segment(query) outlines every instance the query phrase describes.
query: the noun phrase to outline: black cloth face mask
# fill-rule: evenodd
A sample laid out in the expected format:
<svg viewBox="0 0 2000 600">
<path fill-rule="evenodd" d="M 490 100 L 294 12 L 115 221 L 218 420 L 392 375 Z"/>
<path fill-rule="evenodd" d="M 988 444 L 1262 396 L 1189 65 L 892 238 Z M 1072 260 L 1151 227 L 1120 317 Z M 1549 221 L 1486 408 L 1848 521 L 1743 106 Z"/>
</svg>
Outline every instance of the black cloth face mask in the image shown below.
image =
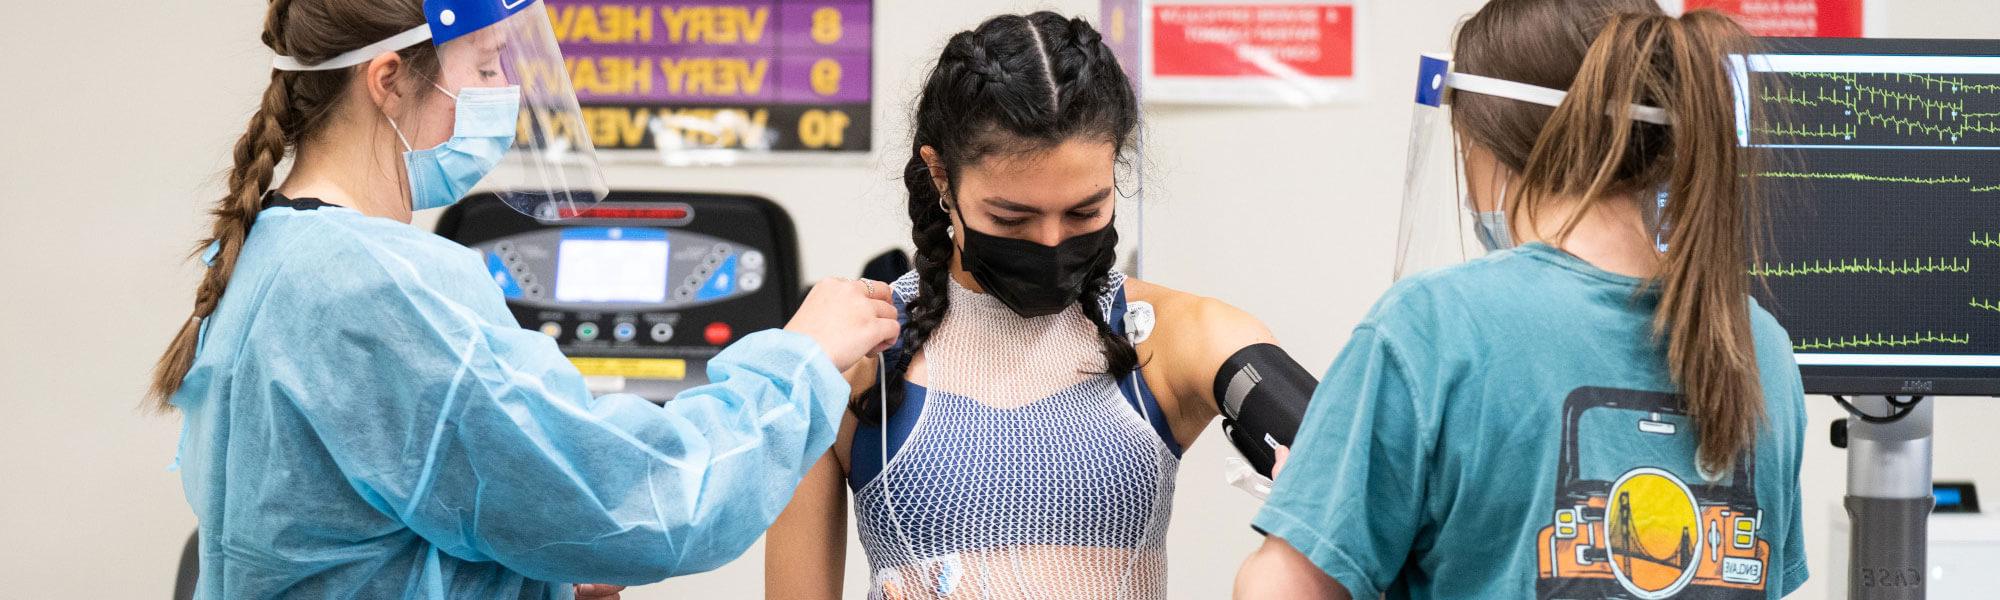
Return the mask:
<svg viewBox="0 0 2000 600">
<path fill-rule="evenodd" d="M 1115 263 L 1118 234 L 1113 223 L 1108 223 L 1100 230 L 1071 237 L 1051 247 L 1025 240 L 988 235 L 969 228 L 960 214 L 958 230 L 963 237 L 961 264 L 986 291 L 1024 319 L 1059 313 L 1077 301 L 1084 284 L 1104 275 Z"/>
</svg>

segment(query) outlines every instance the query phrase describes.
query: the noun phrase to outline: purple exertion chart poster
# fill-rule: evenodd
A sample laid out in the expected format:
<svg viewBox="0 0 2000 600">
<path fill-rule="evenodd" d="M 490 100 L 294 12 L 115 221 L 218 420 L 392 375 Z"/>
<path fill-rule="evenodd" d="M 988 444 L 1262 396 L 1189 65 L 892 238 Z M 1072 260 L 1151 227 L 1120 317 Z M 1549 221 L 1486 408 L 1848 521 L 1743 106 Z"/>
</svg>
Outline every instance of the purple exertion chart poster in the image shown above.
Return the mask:
<svg viewBox="0 0 2000 600">
<path fill-rule="evenodd" d="M 873 0 L 784 0 L 703 2 L 686 0 L 544 0 L 595 146 L 600 150 L 864 153 L 871 151 Z"/>
<path fill-rule="evenodd" d="M 1113 51 L 1135 92 L 1143 97 L 1142 74 L 1144 62 L 1143 0 L 1100 0 L 1100 10 L 1097 25 L 1105 42 Z"/>
</svg>

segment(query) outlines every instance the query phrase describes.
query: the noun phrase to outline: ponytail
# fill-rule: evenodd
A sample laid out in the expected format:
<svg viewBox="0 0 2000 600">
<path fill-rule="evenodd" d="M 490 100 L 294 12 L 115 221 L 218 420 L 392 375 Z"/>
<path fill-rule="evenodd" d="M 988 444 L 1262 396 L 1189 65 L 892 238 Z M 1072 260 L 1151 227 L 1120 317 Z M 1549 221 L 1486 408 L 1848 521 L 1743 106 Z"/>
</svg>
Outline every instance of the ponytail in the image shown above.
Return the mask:
<svg viewBox="0 0 2000 600">
<path fill-rule="evenodd" d="M 1752 173 L 1753 154 L 1737 143 L 1732 77 L 1726 65 L 1730 54 L 1747 51 L 1750 37 L 1730 18 L 1706 9 L 1669 22 L 1671 70 L 1666 77 L 1666 106 L 1677 125 L 1672 140 L 1665 222 L 1674 224 L 1667 238 L 1669 246 L 1658 280 L 1662 299 L 1653 321 L 1654 334 L 1667 340 L 1669 370 L 1685 394 L 1690 413 L 1700 432 L 1699 462 L 1712 473 L 1721 473 L 1752 447 L 1765 411 L 1750 321 L 1748 265 L 1753 264 L 1759 244 L 1754 240 L 1761 227 L 1762 211 L 1743 174 Z"/>
<path fill-rule="evenodd" d="M 1684 396 L 1689 414 L 1699 432 L 1698 463 L 1710 473 L 1726 472 L 1752 444 L 1765 413 L 1750 322 L 1748 264 L 1752 264 L 1760 210 L 1742 174 L 1751 172 L 1751 154 L 1736 140 L 1734 92 L 1727 56 L 1748 50 L 1749 36 L 1729 18 L 1711 11 L 1695 11 L 1677 19 L 1660 14 L 1618 14 L 1610 17 L 1586 52 L 1564 103 L 1551 114 L 1525 163 L 1523 193 L 1509 201 L 1508 213 L 1537 214 L 1536 203 L 1552 197 L 1584 198 L 1554 239 L 1563 240 L 1590 210 L 1606 198 L 1633 196 L 1651 203 L 1654 188 L 1663 184 L 1668 197 L 1663 216 L 1667 247 L 1654 282 L 1660 299 L 1652 324 L 1653 334 L 1664 343 L 1669 373 Z M 1625 116 L 1632 104 L 1655 104 L 1667 110 L 1672 126 L 1641 123 Z"/>
</svg>

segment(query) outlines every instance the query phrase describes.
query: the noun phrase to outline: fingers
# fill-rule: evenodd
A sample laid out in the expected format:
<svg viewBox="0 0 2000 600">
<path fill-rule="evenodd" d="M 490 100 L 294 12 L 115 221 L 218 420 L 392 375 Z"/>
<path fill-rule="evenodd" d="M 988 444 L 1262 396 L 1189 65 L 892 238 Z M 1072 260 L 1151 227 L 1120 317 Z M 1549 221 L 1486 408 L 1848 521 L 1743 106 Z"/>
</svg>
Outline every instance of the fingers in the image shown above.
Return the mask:
<svg viewBox="0 0 2000 600">
<path fill-rule="evenodd" d="M 891 292 L 890 287 L 887 283 L 871 280 L 861 279 L 854 281 L 856 285 L 860 286 L 867 297 L 880 301 L 887 302 L 891 300 Z"/>
<path fill-rule="evenodd" d="M 897 338 L 900 332 L 900 324 L 895 318 L 880 318 L 873 321 L 874 332 L 878 337 L 878 339 L 883 341 L 892 342 Z"/>
<path fill-rule="evenodd" d="M 889 302 L 880 300 L 868 302 L 874 309 L 875 316 L 878 318 L 884 318 L 893 320 L 897 318 L 897 311 L 894 305 Z"/>
<path fill-rule="evenodd" d="M 1289 450 L 1287 446 L 1280 445 L 1274 448 L 1275 459 L 1272 471 L 1273 479 L 1276 478 L 1285 466 L 1289 456 Z"/>
<path fill-rule="evenodd" d="M 811 287 L 817 290 L 824 288 L 831 290 L 855 290 L 871 300 L 880 300 L 880 302 L 889 302 L 893 295 L 889 285 L 877 280 L 848 280 L 848 278 L 825 278 Z"/>
<path fill-rule="evenodd" d="M 877 354 L 883 352 L 894 345 L 900 332 L 900 323 L 892 317 L 890 318 L 878 318 L 873 321 L 873 332 L 877 337 L 878 343 L 868 354 Z"/>
<path fill-rule="evenodd" d="M 889 301 L 892 295 L 888 285 L 877 281 L 828 278 L 815 285 L 814 290 L 785 329 L 812 336 L 838 367 L 844 371 L 864 355 L 878 353 L 893 345 L 900 329 L 896 307 Z M 862 297 L 857 306 L 856 292 Z"/>
</svg>

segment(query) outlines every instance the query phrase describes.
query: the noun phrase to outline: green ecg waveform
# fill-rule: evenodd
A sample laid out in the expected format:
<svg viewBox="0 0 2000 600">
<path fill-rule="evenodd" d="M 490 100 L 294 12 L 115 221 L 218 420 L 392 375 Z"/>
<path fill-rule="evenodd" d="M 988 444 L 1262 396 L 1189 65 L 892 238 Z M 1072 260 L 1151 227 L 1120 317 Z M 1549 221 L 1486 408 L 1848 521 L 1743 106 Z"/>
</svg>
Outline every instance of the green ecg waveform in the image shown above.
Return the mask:
<svg viewBox="0 0 2000 600">
<path fill-rule="evenodd" d="M 1765 85 L 1761 90 L 1760 99 L 1766 102 L 1780 103 L 1811 107 L 1819 106 L 1819 104 L 1802 91 L 1781 91 L 1775 92 Z"/>
<path fill-rule="evenodd" d="M 1893 176 L 1881 176 L 1850 172 L 1802 172 L 1771 171 L 1758 173 L 1760 177 L 1779 179 L 1833 180 L 1860 182 L 1917 184 L 1926 185 L 1965 184 L 1973 183 L 1969 177 L 1959 176 L 1927 177 Z"/>
<path fill-rule="evenodd" d="M 1814 88 L 1814 93 L 1808 94 L 1803 89 L 1795 91 L 1774 91 L 1767 86 L 1762 90 L 1761 99 L 1765 101 L 1811 107 L 1826 105 L 1840 106 L 1852 110 L 1867 110 L 1860 106 L 1864 103 L 1872 106 L 1893 110 L 1922 110 L 1926 118 L 1991 117 L 2000 113 L 1966 113 L 1964 101 L 1937 100 L 1914 94 L 1905 93 L 1856 83 L 1850 85 L 1846 94 L 1820 87 Z"/>
<path fill-rule="evenodd" d="M 1806 338 L 1795 343 L 1794 348 L 1798 351 L 1823 350 L 1842 350 L 1864 348 L 1901 347 L 1937 343 L 1944 343 L 1960 345 L 1969 345 L 1972 337 L 1968 334 L 1941 334 L 1930 332 L 1906 335 L 1872 334 L 1831 338 Z"/>
<path fill-rule="evenodd" d="M 1906 73 L 1888 73 L 1879 76 L 1897 83 L 1921 83 L 1927 91 L 1973 94 L 2000 93 L 2000 85 L 1984 84 L 1966 84 L 1963 77 L 1945 77 Z M 1807 72 L 1796 72 L 1791 74 L 1800 78 L 1832 80 L 1850 85 L 1857 85 L 1860 74 L 1850 73 Z"/>
<path fill-rule="evenodd" d="M 1991 121 L 1975 122 L 1969 118 L 1963 118 L 1959 123 L 1949 126 L 1932 125 L 1918 120 L 1891 115 L 1879 114 L 1867 109 L 1854 110 L 1855 115 L 1868 125 L 1889 129 L 1898 134 L 1911 135 L 1922 135 L 1935 137 L 1940 141 L 1957 141 L 1967 133 L 2000 133 L 2000 122 Z"/>
<path fill-rule="evenodd" d="M 1768 85 L 1760 88 L 1760 98 L 1763 102 L 1808 107 L 1835 106 L 1845 108 L 1845 115 L 1855 119 L 1852 123 L 1806 125 L 1790 123 L 1778 123 L 1753 127 L 1756 132 L 1780 137 L 1857 139 L 1863 127 L 1887 130 L 1895 134 L 1935 138 L 1941 142 L 1956 142 L 1969 133 L 2000 133 L 2000 112 L 1967 112 L 1965 99 L 1947 99 L 1894 90 L 1861 82 L 1861 74 L 1810 72 L 1799 72 L 1790 74 L 1800 79 L 1827 81 L 1841 84 L 1839 90 L 1816 86 L 1810 94 L 1804 88 L 1794 91 L 1773 90 Z M 1963 78 L 1907 74 L 1882 74 L 1877 77 L 1899 84 L 1921 84 L 1925 91 L 1941 94 L 1971 95 L 2000 93 L 2000 84 L 1967 84 Z M 1922 113 L 1918 115 L 1890 114 L 1894 112 Z"/>
<path fill-rule="evenodd" d="M 2000 312 L 2000 302 L 1996 302 L 1992 300 L 1983 300 L 1976 297 L 1971 299 L 1970 304 L 1973 307 L 1996 312 Z"/>
<path fill-rule="evenodd" d="M 1971 192 L 1980 193 L 2000 191 L 2000 185 L 1976 187 L 1970 189 Z"/>
<path fill-rule="evenodd" d="M 1977 247 L 1990 248 L 2000 248 L 2000 234 L 1975 232 L 1971 234 L 1970 244 Z"/>
<path fill-rule="evenodd" d="M 1757 133 L 1775 136 L 1814 138 L 1830 138 L 1851 139 L 1856 135 L 1858 127 L 1850 124 L 1844 125 L 1835 125 L 1815 124 L 1810 126 L 1782 123 L 1768 126 L 1756 126 L 1751 129 Z"/>
<path fill-rule="evenodd" d="M 1968 273 L 1971 269 L 1971 260 L 1963 258 L 1922 258 L 1893 260 L 1877 259 L 1843 259 L 1821 260 L 1785 263 L 1765 263 L 1751 267 L 1749 274 L 1754 277 L 1794 277 L 1814 275 L 1873 274 L 1884 275 L 1915 275 L 1939 273 Z"/>
</svg>

